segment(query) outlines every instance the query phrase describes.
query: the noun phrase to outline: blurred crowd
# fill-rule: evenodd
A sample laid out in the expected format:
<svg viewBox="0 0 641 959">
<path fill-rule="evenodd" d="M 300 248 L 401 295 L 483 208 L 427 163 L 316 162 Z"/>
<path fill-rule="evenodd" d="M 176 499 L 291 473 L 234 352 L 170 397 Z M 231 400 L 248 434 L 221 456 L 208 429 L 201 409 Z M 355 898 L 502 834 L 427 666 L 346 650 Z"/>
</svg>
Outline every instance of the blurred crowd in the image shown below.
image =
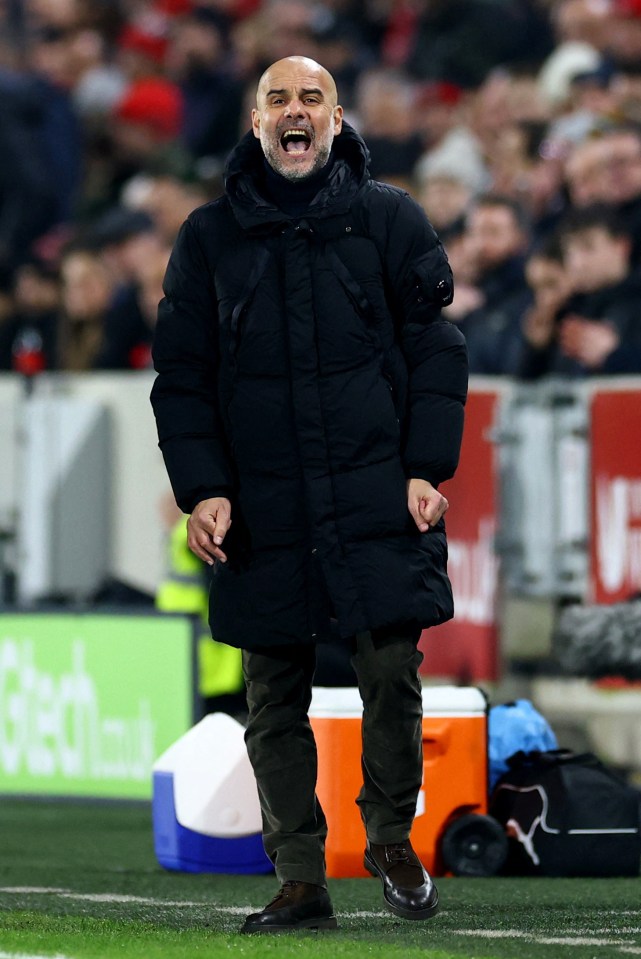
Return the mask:
<svg viewBox="0 0 641 959">
<path fill-rule="evenodd" d="M 372 175 L 407 189 L 425 209 L 444 242 L 455 273 L 456 295 L 446 313 L 467 335 L 472 372 L 534 379 L 551 374 L 573 376 L 641 372 L 641 0 L 0 0 L 0 368 L 32 375 L 44 370 L 141 369 L 150 366 L 150 344 L 166 261 L 180 225 L 191 209 L 221 194 L 226 156 L 248 126 L 256 82 L 266 65 L 293 52 L 313 57 L 334 73 L 347 120 L 363 134 L 370 148 Z"/>
</svg>

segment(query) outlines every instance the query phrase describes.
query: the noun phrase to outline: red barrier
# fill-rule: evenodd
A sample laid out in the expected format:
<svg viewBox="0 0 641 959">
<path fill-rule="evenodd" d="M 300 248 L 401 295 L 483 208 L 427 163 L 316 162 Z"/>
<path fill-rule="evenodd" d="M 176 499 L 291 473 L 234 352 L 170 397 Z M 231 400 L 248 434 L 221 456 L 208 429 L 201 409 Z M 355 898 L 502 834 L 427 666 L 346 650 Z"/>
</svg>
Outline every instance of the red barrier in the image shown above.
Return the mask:
<svg viewBox="0 0 641 959">
<path fill-rule="evenodd" d="M 497 469 L 495 463 L 495 450 L 491 435 L 496 419 L 501 395 L 498 390 L 479 390 L 470 393 L 460 463 L 455 477 L 441 487 L 451 504 L 446 516 L 449 550 L 448 567 L 454 593 L 455 617 L 452 621 L 424 632 L 421 641 L 421 648 L 425 655 L 422 671 L 428 675 L 452 677 L 463 682 L 495 679 L 497 675 L 497 628 L 495 607 L 498 563 L 494 551 L 494 536 L 497 523 Z"/>
<path fill-rule="evenodd" d="M 633 594 L 641 591 L 641 390 L 599 390 L 593 395 L 590 409 L 591 487 L 590 600 L 599 603 L 611 603 L 628 599 Z"/>
</svg>

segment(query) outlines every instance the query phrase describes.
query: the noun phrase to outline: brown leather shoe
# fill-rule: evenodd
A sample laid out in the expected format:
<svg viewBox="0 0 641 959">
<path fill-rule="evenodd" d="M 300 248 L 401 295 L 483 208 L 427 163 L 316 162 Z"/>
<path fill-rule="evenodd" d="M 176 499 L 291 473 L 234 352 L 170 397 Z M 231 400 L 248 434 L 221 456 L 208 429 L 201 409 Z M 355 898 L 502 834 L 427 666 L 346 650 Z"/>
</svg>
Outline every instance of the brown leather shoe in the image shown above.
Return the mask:
<svg viewBox="0 0 641 959">
<path fill-rule="evenodd" d="M 405 919 L 420 920 L 431 918 L 438 912 L 438 892 L 433 882 L 414 851 L 409 840 L 402 842 L 390 844 L 375 844 L 368 841 L 364 859 L 365 868 L 373 875 L 379 877 L 383 884 L 383 895 L 388 908 L 397 915 Z"/>
<path fill-rule="evenodd" d="M 327 890 L 320 886 L 300 881 L 286 881 L 272 901 L 261 912 L 248 915 L 240 933 L 271 933 L 305 929 L 316 930 L 337 929 L 337 923 Z"/>
</svg>

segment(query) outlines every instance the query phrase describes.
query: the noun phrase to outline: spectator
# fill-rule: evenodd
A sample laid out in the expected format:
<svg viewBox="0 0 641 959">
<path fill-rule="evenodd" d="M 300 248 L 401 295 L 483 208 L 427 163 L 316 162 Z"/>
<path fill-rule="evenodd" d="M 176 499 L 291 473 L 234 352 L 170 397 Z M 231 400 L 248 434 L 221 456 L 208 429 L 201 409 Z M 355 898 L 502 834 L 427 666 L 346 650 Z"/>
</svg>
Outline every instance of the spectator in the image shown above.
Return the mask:
<svg viewBox="0 0 641 959">
<path fill-rule="evenodd" d="M 524 272 L 525 257 L 530 240 L 529 223 L 522 209 L 516 201 L 502 196 L 487 194 L 476 201 L 468 215 L 466 223 L 466 237 L 467 251 L 476 272 L 475 288 L 478 305 L 461 316 L 461 307 L 456 298 L 446 314 L 457 321 L 467 340 L 471 372 L 479 374 L 506 374 L 514 372 L 520 353 L 521 336 L 520 321 L 528 296 Z"/>
<path fill-rule="evenodd" d="M 359 129 L 366 138 L 371 157 L 371 173 L 374 178 L 411 188 L 413 170 L 422 153 L 422 141 L 415 131 L 414 119 L 414 104 L 415 94 L 413 84 L 402 72 L 386 69 L 377 68 L 362 74 L 357 91 L 357 111 L 359 118 Z"/>
<path fill-rule="evenodd" d="M 152 368 L 151 347 L 151 340 L 157 317 L 159 303 L 163 296 L 163 281 L 171 251 L 170 248 L 160 248 L 141 265 L 137 295 L 138 303 L 141 315 L 147 328 L 144 336 L 139 342 L 130 347 L 128 354 L 129 366 L 134 369 Z"/>
<path fill-rule="evenodd" d="M 605 202 L 613 204 L 629 229 L 632 241 L 631 261 L 634 266 L 641 266 L 641 132 L 636 126 L 612 130 L 604 136 L 604 155 L 603 188 Z"/>
<path fill-rule="evenodd" d="M 241 83 L 231 75 L 221 19 L 212 9 L 196 7 L 190 14 L 177 19 L 173 24 L 167 56 L 167 66 L 169 74 L 181 89 L 184 105 L 184 116 L 182 128 L 183 141 L 193 157 L 214 156 L 223 161 L 238 138 L 238 120 L 242 107 L 243 88 Z"/>
<path fill-rule="evenodd" d="M 49 26 L 36 32 L 29 45 L 29 66 L 36 88 L 42 111 L 39 127 L 39 133 L 49 174 L 55 185 L 56 205 L 53 216 L 53 224 L 66 223 L 73 219 L 81 186 L 83 141 L 81 128 L 73 102 L 72 93 L 73 85 L 78 79 L 79 64 L 73 52 L 74 31 Z"/>
<path fill-rule="evenodd" d="M 433 173 L 427 173 L 418 189 L 418 200 L 425 210 L 434 227 L 441 236 L 446 232 L 463 220 L 473 198 L 473 190 L 464 177 L 453 172 L 441 171 L 436 166 Z"/>
<path fill-rule="evenodd" d="M 109 271 L 112 283 L 112 290 L 103 320 L 103 334 L 100 347 L 93 360 L 94 367 L 104 369 L 139 369 L 149 365 L 149 353 L 153 327 L 145 306 L 145 295 L 141 290 L 142 281 L 149 282 L 149 269 L 156 269 L 159 258 L 166 265 L 167 255 L 160 237 L 151 218 L 145 212 L 116 208 L 105 215 L 91 235 L 91 240 L 100 253 L 102 263 Z"/>
<path fill-rule="evenodd" d="M 470 99 L 460 86 L 450 83 L 434 81 L 418 85 L 415 93 L 414 106 L 416 117 L 416 127 L 427 151 L 437 148 L 445 139 L 450 132 L 465 123 L 465 108 Z"/>
<path fill-rule="evenodd" d="M 627 225 L 632 239 L 631 252 L 631 262 L 635 265 L 641 264 L 641 131 L 634 127 L 611 129 L 598 138 L 589 139 L 575 148 L 566 162 L 566 177 L 571 201 L 577 207 L 581 208 L 597 203 L 612 205 Z"/>
<path fill-rule="evenodd" d="M 559 311 L 570 295 L 571 290 L 564 264 L 562 248 L 557 234 L 552 234 L 535 250 L 529 256 L 526 263 L 526 279 L 533 301 L 524 314 L 522 327 L 524 346 L 524 359 L 516 370 L 524 379 L 533 379 L 544 373 L 548 350 L 555 336 L 555 325 Z"/>
<path fill-rule="evenodd" d="M 58 354 L 60 369 L 72 371 L 80 371 L 94 369 L 105 339 L 105 319 L 113 292 L 113 284 L 106 266 L 95 252 L 81 247 L 72 247 L 63 254 L 61 266 L 62 286 L 62 313 L 60 319 Z"/>
<path fill-rule="evenodd" d="M 109 181 L 104 183 L 103 188 L 112 205 L 118 202 L 120 192 L 129 179 L 141 171 L 152 173 L 173 173 L 177 175 L 188 175 L 193 161 L 180 139 L 183 120 L 184 103 L 182 94 L 177 85 L 165 79 L 158 78 L 137 81 L 131 84 L 115 108 L 110 131 L 113 148 L 113 154 Z"/>
<path fill-rule="evenodd" d="M 602 137 L 595 137 L 586 139 L 575 146 L 568 155 L 565 163 L 564 174 L 571 204 L 576 207 L 586 207 L 599 202 L 605 202 L 604 180 L 603 173 L 605 162 L 606 148 Z"/>
<path fill-rule="evenodd" d="M 149 179 L 143 196 L 139 202 L 140 207 L 150 216 L 161 242 L 172 247 L 182 224 L 192 210 L 208 201 L 222 194 L 222 181 L 210 183 L 207 188 L 201 182 L 191 180 L 185 181 L 169 175 L 161 175 Z"/>
<path fill-rule="evenodd" d="M 452 322 L 459 322 L 474 311 L 480 309 L 483 304 L 483 295 L 477 284 L 478 270 L 475 260 L 471 254 L 470 246 L 463 219 L 455 222 L 448 228 L 440 232 L 440 236 L 448 257 L 455 278 L 454 299 L 452 305 L 444 309 L 444 313 Z"/>
<path fill-rule="evenodd" d="M 0 369 L 20 372 L 26 375 L 32 375 L 42 371 L 55 369 L 57 364 L 57 329 L 60 304 L 60 286 L 57 270 L 41 260 L 34 258 L 19 267 L 16 273 L 13 294 L 13 311 L 0 325 Z"/>
<path fill-rule="evenodd" d="M 641 373 L 641 324 L 639 306 L 641 299 L 641 270 L 630 268 L 629 260 L 632 241 L 628 228 L 611 208 L 596 206 L 575 211 L 567 216 L 560 228 L 560 239 L 567 285 L 572 292 L 558 311 L 553 325 L 548 323 L 547 335 L 539 334 L 526 322 L 526 334 L 529 344 L 521 369 L 526 378 L 535 378 L 547 374 L 554 374 L 578 377 L 596 374 Z"/>
<path fill-rule="evenodd" d="M 8 71 L 0 71 L 0 143 L 2 147 L 0 151 L 0 290 L 8 291 L 13 285 L 15 272 L 20 265 L 28 260 L 34 241 L 59 220 L 59 204 L 56 194 L 56 183 L 42 135 L 44 112 L 35 78 Z"/>
<path fill-rule="evenodd" d="M 115 288 L 119 290 L 127 287 L 136 282 L 140 268 L 147 258 L 155 252 L 161 244 L 154 221 L 150 215 L 142 210 L 133 210 L 123 206 L 115 206 L 104 214 L 87 233 L 87 241 L 95 250 L 99 251 L 102 259 L 109 269 Z"/>
</svg>

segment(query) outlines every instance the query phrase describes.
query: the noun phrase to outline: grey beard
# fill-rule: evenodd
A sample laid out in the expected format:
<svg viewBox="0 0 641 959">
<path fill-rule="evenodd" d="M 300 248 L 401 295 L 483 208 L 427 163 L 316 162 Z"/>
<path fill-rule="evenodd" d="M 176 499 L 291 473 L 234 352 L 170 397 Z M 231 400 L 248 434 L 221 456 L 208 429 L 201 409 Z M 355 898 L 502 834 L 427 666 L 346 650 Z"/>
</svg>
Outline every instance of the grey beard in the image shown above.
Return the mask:
<svg viewBox="0 0 641 959">
<path fill-rule="evenodd" d="M 327 163 L 330 156 L 332 143 L 324 147 L 316 141 L 317 152 L 315 160 L 313 164 L 309 169 L 303 170 L 293 167 L 286 166 L 282 161 L 278 151 L 278 145 L 275 146 L 271 143 L 263 143 L 261 139 L 263 151 L 268 162 L 274 171 L 289 181 L 294 182 L 306 179 L 318 173 Z"/>
</svg>

